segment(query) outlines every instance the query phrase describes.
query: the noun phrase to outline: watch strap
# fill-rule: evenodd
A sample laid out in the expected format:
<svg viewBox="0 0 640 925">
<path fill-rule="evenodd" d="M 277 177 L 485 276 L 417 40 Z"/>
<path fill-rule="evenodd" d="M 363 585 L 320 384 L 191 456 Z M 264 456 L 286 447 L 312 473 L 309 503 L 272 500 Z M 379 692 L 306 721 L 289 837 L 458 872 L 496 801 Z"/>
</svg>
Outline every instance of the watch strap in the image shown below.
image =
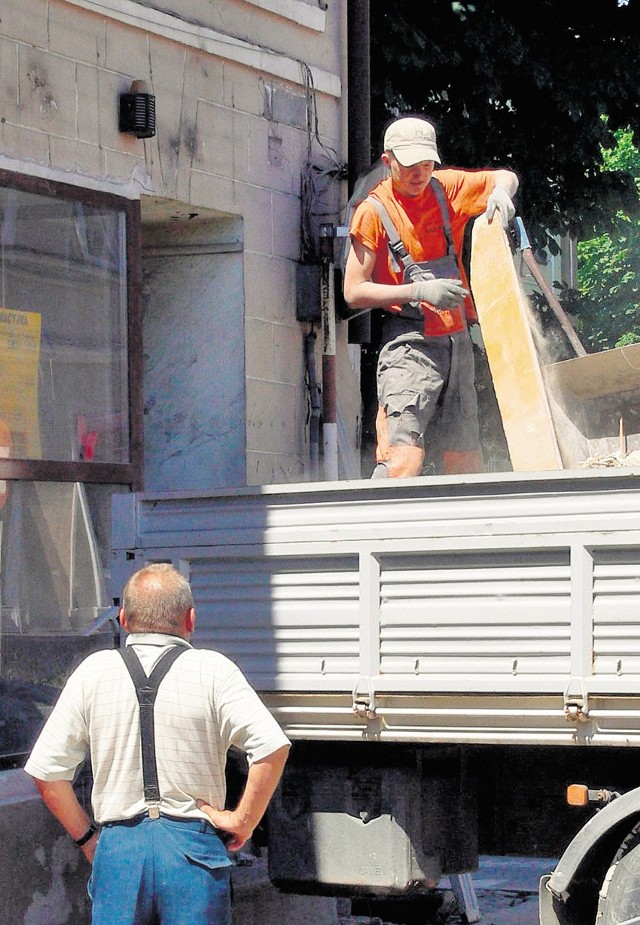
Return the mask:
<svg viewBox="0 0 640 925">
<path fill-rule="evenodd" d="M 80 847 L 84 845 L 91 839 L 94 834 L 98 832 L 98 827 L 96 823 L 92 822 L 87 830 L 84 835 L 77 839 L 74 839 L 75 844 Z"/>
</svg>

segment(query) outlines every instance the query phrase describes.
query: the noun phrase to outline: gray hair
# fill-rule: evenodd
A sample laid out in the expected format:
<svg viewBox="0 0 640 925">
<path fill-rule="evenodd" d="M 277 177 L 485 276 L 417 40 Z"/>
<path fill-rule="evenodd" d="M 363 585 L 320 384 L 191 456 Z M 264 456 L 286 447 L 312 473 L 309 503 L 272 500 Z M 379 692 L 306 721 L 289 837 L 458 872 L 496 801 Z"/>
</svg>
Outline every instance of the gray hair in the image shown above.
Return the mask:
<svg viewBox="0 0 640 925">
<path fill-rule="evenodd" d="M 185 577 L 171 565 L 166 563 L 155 563 L 144 567 L 132 575 L 124 588 L 122 605 L 127 619 L 127 624 L 131 632 L 144 632 L 173 633 L 180 628 L 185 614 L 195 605 L 189 583 Z"/>
</svg>

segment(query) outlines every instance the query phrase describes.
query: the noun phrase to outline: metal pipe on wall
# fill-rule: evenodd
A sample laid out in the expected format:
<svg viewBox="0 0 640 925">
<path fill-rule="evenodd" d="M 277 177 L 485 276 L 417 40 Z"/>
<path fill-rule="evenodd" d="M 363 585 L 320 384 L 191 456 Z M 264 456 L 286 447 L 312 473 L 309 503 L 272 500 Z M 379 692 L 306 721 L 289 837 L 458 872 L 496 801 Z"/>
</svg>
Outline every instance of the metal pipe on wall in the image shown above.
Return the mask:
<svg viewBox="0 0 640 925">
<path fill-rule="evenodd" d="M 347 35 L 348 39 L 347 64 L 348 162 L 348 188 L 350 197 L 358 179 L 369 171 L 371 166 L 371 78 L 370 55 L 370 0 L 349 0 L 347 19 Z M 369 343 L 371 339 L 371 319 L 368 312 L 349 321 L 349 342 L 354 343 Z"/>
<path fill-rule="evenodd" d="M 334 276 L 334 264 L 332 258 L 334 226 L 325 224 L 320 228 L 321 276 L 322 373 L 322 399 L 323 411 L 322 418 L 324 474 L 325 480 L 334 481 L 339 478 L 338 455 L 338 435 L 336 381 L 336 330 Z"/>
<path fill-rule="evenodd" d="M 371 121 L 370 34 L 370 7 L 369 0 L 349 0 L 347 17 L 348 55 L 347 98 L 348 104 L 348 170 L 349 196 L 351 194 L 358 178 L 369 170 L 371 165 Z"/>
</svg>

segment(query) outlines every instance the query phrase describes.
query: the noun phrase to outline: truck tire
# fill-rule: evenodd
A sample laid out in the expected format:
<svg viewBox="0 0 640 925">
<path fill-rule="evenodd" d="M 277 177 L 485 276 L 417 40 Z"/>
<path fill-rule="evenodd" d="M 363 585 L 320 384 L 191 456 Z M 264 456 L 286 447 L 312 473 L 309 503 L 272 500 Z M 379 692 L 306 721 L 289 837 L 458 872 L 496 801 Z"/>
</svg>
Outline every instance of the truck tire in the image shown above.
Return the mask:
<svg viewBox="0 0 640 925">
<path fill-rule="evenodd" d="M 601 888 L 595 925 L 623 925 L 621 923 L 640 922 L 640 823 L 638 823 L 625 838 L 617 852 L 605 877 Z"/>
</svg>

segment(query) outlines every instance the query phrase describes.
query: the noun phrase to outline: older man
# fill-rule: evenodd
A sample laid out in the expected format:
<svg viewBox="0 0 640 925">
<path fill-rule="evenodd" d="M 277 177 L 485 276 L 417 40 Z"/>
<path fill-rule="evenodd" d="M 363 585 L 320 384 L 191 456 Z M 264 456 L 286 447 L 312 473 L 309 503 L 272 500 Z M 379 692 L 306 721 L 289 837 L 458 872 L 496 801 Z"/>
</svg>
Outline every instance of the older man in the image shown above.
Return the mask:
<svg viewBox="0 0 640 925">
<path fill-rule="evenodd" d="M 470 219 L 486 211 L 489 221 L 498 213 L 505 228 L 515 212 L 512 201 L 519 184 L 514 172 L 504 169 L 486 170 L 434 169 L 440 162 L 434 126 L 424 118 L 408 116 L 393 121 L 386 130 L 381 158 L 390 173 L 355 210 L 350 227 L 351 246 L 345 266 L 344 299 L 353 310 L 384 308 L 383 332 L 377 372 L 379 408 L 376 422 L 377 440 L 375 478 L 418 476 L 425 460 L 425 432 L 431 421 L 437 421 L 442 454 L 442 470 L 447 473 L 481 471 L 483 466 L 474 378 L 474 362 L 469 328 L 477 319 L 461 259 L 464 230 Z"/>
<path fill-rule="evenodd" d="M 137 571 L 125 586 L 120 620 L 128 635 L 125 649 L 94 652 L 71 674 L 24 768 L 34 778 L 45 803 L 93 865 L 90 883 L 93 925 L 230 925 L 230 859 L 226 848 L 239 849 L 251 835 L 265 811 L 283 771 L 290 742 L 235 665 L 216 651 L 193 648 L 189 641 L 197 619 L 189 582 L 170 565 L 154 564 Z M 231 745 L 245 751 L 249 764 L 246 786 L 236 807 L 225 811 L 225 760 Z M 92 800 L 94 822 L 90 820 L 75 796 L 71 780 L 89 753 L 94 777 Z"/>
</svg>

